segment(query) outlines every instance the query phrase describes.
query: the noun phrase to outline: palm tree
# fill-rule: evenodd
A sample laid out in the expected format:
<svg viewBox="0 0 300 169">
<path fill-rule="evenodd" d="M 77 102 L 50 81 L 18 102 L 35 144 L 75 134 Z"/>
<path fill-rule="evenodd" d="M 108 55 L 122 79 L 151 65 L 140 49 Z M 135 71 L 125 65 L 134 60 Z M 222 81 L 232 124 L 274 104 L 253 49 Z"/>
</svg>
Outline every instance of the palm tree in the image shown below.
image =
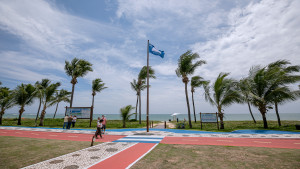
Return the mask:
<svg viewBox="0 0 300 169">
<path fill-rule="evenodd" d="M 52 101 L 54 102 L 50 104 L 55 104 L 56 102 L 56 108 L 53 118 L 54 119 L 56 115 L 59 103 L 62 102 L 68 102 L 68 103 L 70 102 L 70 98 L 71 92 L 67 91 L 68 90 L 61 89 L 60 91 L 56 91 L 55 93 L 56 97 L 55 95 L 55 100 Z"/>
<path fill-rule="evenodd" d="M 136 92 L 137 98 L 136 105 L 135 109 L 136 107 L 135 116 L 135 120 L 137 120 L 137 113 L 138 101 L 140 93 L 140 91 L 144 90 L 147 86 L 143 83 L 140 85 L 137 83 L 136 79 L 133 79 L 133 82 L 130 82 L 131 86 L 131 88 Z M 143 82 L 145 82 L 144 80 Z"/>
<path fill-rule="evenodd" d="M 22 115 L 25 110 L 24 107 L 33 103 L 33 99 L 36 95 L 36 90 L 34 86 L 30 84 L 25 85 L 22 83 L 21 85 L 17 86 L 14 92 L 15 93 L 14 98 L 15 104 L 19 105 L 20 107 L 19 114 L 18 125 L 21 125 L 21 119 Z"/>
<path fill-rule="evenodd" d="M 71 62 L 65 61 L 65 68 L 66 74 L 72 78 L 70 83 L 72 84 L 72 91 L 71 96 L 70 107 L 72 107 L 75 84 L 77 83 L 77 78 L 80 77 L 84 77 L 89 71 L 93 71 L 91 63 L 85 60 L 81 59 L 74 58 Z"/>
<path fill-rule="evenodd" d="M 42 81 L 41 82 L 37 81 L 35 84 L 35 85 L 37 92 L 37 96 L 39 99 L 39 105 L 35 121 L 35 124 L 38 118 L 42 102 L 43 95 L 44 93 L 43 94 L 44 89 L 48 87 L 50 85 L 51 81 L 48 79 L 42 79 Z"/>
<path fill-rule="evenodd" d="M 192 62 L 196 59 L 200 58 L 200 56 L 196 53 L 192 53 L 189 49 L 188 51 L 181 55 L 179 59 L 178 60 L 178 67 L 175 72 L 176 72 L 177 76 L 182 78 L 182 81 L 185 85 L 185 91 L 187 106 L 188 110 L 189 126 L 191 129 L 192 127 L 189 102 L 187 89 L 187 85 L 189 81 L 188 76 L 193 74 L 197 67 L 201 66 L 202 64 L 206 64 L 206 61 L 202 60 L 197 61 L 194 63 Z"/>
<path fill-rule="evenodd" d="M 208 83 L 209 85 L 209 81 L 205 81 L 202 77 L 198 76 L 194 76 L 193 78 L 192 76 L 191 82 L 191 86 L 192 100 L 193 106 L 194 116 L 194 120 L 196 124 L 196 116 L 194 102 L 194 97 L 193 93 L 195 92 L 195 88 L 207 85 Z"/>
<path fill-rule="evenodd" d="M 268 68 L 271 69 L 271 68 L 279 70 L 278 71 L 278 76 L 282 76 L 282 78 L 286 79 L 287 83 L 294 83 L 300 80 L 300 76 L 298 75 L 296 75 L 292 74 L 300 71 L 300 67 L 299 65 L 291 66 L 287 66 L 292 63 L 286 60 L 279 60 L 275 62 L 268 65 Z M 292 101 L 296 100 L 297 96 L 297 91 L 286 90 L 286 93 L 284 94 L 280 94 L 274 97 L 274 103 L 276 115 L 277 115 L 278 125 L 281 126 L 281 122 L 278 110 L 278 104 L 283 104 L 283 103 L 288 101 Z"/>
<path fill-rule="evenodd" d="M 128 121 L 130 117 L 131 116 L 134 114 L 130 114 L 130 111 L 135 108 L 130 105 L 128 105 L 120 109 L 120 112 L 123 123 L 123 128 L 126 128 L 126 121 Z"/>
<path fill-rule="evenodd" d="M 43 91 L 43 97 L 42 101 L 43 105 L 43 109 L 41 113 L 40 121 L 39 126 L 43 126 L 44 119 L 46 112 L 47 107 L 49 107 L 56 103 L 54 102 L 53 102 L 56 98 L 54 96 L 55 92 L 56 94 L 57 89 L 61 84 L 58 82 L 59 83 L 51 84 L 46 88 Z M 48 105 L 46 104 L 51 103 Z"/>
<path fill-rule="evenodd" d="M 260 66 L 256 66 L 250 69 L 249 74 L 249 84 L 250 94 L 249 94 L 252 105 L 256 106 L 262 115 L 263 120 L 264 124 L 264 128 L 268 128 L 266 116 L 268 109 L 272 109 L 272 105 L 276 102 L 286 100 L 294 100 L 294 96 L 290 90 L 287 85 L 294 83 L 300 79 L 296 78 L 285 71 L 283 71 L 280 67 L 285 61 L 280 60 L 275 62 L 274 62 L 265 67 L 261 68 Z M 277 100 L 280 98 L 285 98 L 282 100 Z"/>
<path fill-rule="evenodd" d="M 13 93 L 14 92 L 8 89 L 10 88 L 2 87 L 0 89 L 0 104 L 1 108 L 0 117 L 0 125 L 2 125 L 2 118 L 5 113 L 5 109 L 6 110 L 14 106 L 14 102 L 13 97 L 14 97 Z"/>
<path fill-rule="evenodd" d="M 229 78 L 225 78 L 230 74 L 228 73 L 220 73 L 217 78 L 215 82 L 210 86 L 205 86 L 205 99 L 211 104 L 217 107 L 218 113 L 218 115 L 220 119 L 220 125 L 221 123 L 220 129 L 224 129 L 224 124 L 223 120 L 224 114 L 222 111 L 222 108 L 230 105 L 236 102 L 236 103 L 240 103 L 242 100 L 241 101 L 241 96 L 238 91 L 237 89 L 235 80 Z"/>
<path fill-rule="evenodd" d="M 242 78 L 238 84 L 240 90 L 242 95 L 243 95 L 243 98 L 244 102 L 247 102 L 249 111 L 252 118 L 255 124 L 256 122 L 256 121 L 253 115 L 250 104 L 249 95 L 249 87 L 248 80 L 247 78 L 243 78 L 243 80 Z"/>
<path fill-rule="evenodd" d="M 108 87 L 104 87 L 105 83 L 101 83 L 104 82 L 99 78 L 98 78 L 92 81 L 92 97 L 93 95 L 92 103 L 92 107 L 94 107 L 94 96 L 95 96 L 97 92 L 101 92 L 103 90 L 107 88 Z"/>
<path fill-rule="evenodd" d="M 144 66 L 139 73 L 138 78 L 138 85 L 141 86 L 145 84 L 147 76 L 147 66 Z M 141 87 L 138 92 L 139 94 L 139 124 L 141 124 L 141 91 L 146 88 L 143 88 Z M 151 66 L 149 66 L 149 78 L 151 78 L 155 79 L 156 77 L 155 78 L 155 73 L 154 68 L 153 70 Z"/>
</svg>

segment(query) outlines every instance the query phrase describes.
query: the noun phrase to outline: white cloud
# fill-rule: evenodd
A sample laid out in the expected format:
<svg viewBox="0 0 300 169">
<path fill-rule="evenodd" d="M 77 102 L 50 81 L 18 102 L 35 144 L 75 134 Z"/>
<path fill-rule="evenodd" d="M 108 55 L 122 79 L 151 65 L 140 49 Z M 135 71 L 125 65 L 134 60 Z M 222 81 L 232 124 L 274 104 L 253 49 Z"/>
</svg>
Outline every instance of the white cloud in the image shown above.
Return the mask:
<svg viewBox="0 0 300 169">
<path fill-rule="evenodd" d="M 251 4 L 244 9 L 233 9 L 229 15 L 230 23 L 232 27 L 227 33 L 216 39 L 206 42 L 197 43 L 192 46 L 193 50 L 203 56 L 207 63 L 201 70 L 204 74 L 210 78 L 215 77 L 221 72 L 231 72 L 232 77 L 239 78 L 246 75 L 251 66 L 259 64 L 265 65 L 279 59 L 285 59 L 289 60 L 294 64 L 300 64 L 300 57 L 298 57 L 300 50 L 300 20 L 297 16 L 300 5 L 299 1 L 272 1 L 268 0 L 255 4 Z"/>
</svg>

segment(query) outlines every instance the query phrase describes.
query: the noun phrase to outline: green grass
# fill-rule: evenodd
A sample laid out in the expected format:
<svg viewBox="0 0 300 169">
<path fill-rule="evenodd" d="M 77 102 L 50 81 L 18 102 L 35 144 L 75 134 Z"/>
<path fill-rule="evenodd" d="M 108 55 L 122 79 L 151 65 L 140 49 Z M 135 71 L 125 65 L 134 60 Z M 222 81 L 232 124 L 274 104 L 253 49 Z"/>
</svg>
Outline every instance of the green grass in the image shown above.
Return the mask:
<svg viewBox="0 0 300 169">
<path fill-rule="evenodd" d="M 29 138 L 16 137 L 4 136 L 0 136 L 0 169 L 11 169 L 24 167 L 33 164 L 46 160 L 63 155 L 69 153 L 86 148 L 90 146 L 90 142 L 72 141 L 57 140 L 53 140 Z M 95 144 L 100 144 L 96 142 Z"/>
<path fill-rule="evenodd" d="M 236 130 L 248 129 L 259 130 L 264 130 L 263 125 L 263 121 L 257 121 L 256 125 L 253 121 L 225 121 L 224 124 L 224 128 L 226 129 L 220 130 L 217 129 L 217 124 L 215 123 L 203 123 L 202 126 L 202 130 L 207 131 L 226 132 L 230 132 Z M 300 121 L 281 121 L 282 125 L 283 126 L 279 127 L 277 121 L 268 121 L 268 124 L 269 130 L 274 130 L 289 131 L 293 131 L 300 132 L 300 130 L 296 130 L 295 126 L 296 124 L 300 124 Z M 199 130 L 201 130 L 201 126 L 200 122 L 194 123 L 196 122 L 192 122 L 192 129 Z M 186 129 L 190 129 L 187 121 L 185 124 Z M 173 123 L 176 124 L 176 122 Z"/>
<path fill-rule="evenodd" d="M 44 122 L 44 127 L 58 128 L 62 128 L 63 126 L 63 119 L 45 119 Z M 122 128 L 123 123 L 122 122 L 121 120 L 107 120 L 107 128 L 112 128 L 110 129 L 117 128 Z M 138 121 L 134 121 L 136 122 L 126 122 L 126 128 L 141 128 L 146 127 L 146 121 L 142 121 L 142 122 L 140 125 Z M 89 126 L 89 122 L 91 122 L 87 119 L 78 119 L 75 125 L 75 128 L 90 128 Z M 2 124 L 2 126 L 18 126 L 17 123 L 18 119 L 3 119 Z M 35 119 L 22 119 L 21 123 L 23 124 L 21 126 L 31 127 L 35 127 Z M 96 126 L 97 120 L 93 120 L 92 123 L 91 127 L 92 129 L 96 128 Z M 38 123 L 39 125 L 39 120 Z"/>
<path fill-rule="evenodd" d="M 230 132 L 236 130 L 248 129 L 259 130 L 263 130 L 263 121 L 257 121 L 256 124 L 251 121 L 225 121 L 224 123 L 225 129 L 221 130 L 217 130 L 217 123 L 203 123 L 202 131 Z M 279 127 L 277 121 L 268 121 L 269 130 L 293 131 L 300 132 L 300 130 L 296 130 L 295 125 L 300 123 L 300 121 L 281 121 L 283 126 Z M 63 119 L 45 119 L 44 123 L 44 127 L 58 128 L 62 128 L 63 124 Z M 122 120 L 107 120 L 107 128 L 111 129 L 122 128 Z M 139 124 L 137 120 L 136 122 L 126 122 L 126 128 L 141 128 L 146 127 L 146 121 L 142 121 L 142 124 Z M 89 119 L 78 119 L 76 123 L 75 128 L 89 128 Z M 17 126 L 17 119 L 3 119 L 2 126 Z M 35 119 L 22 119 L 22 126 L 31 127 L 35 127 Z M 192 126 L 193 126 L 192 130 L 201 130 L 200 122 L 192 122 Z M 96 129 L 96 120 L 93 120 L 91 129 Z M 185 122 L 186 129 L 190 129 L 187 122 Z M 159 123 L 159 121 L 155 121 L 154 123 Z M 176 122 L 172 122 L 175 124 L 176 126 Z"/>
<path fill-rule="evenodd" d="M 291 168 L 299 168 L 300 164 L 300 149 L 285 149 L 273 148 L 251 147 L 216 146 L 184 145 L 178 145 L 160 144 L 142 159 L 134 165 L 133 165 L 132 169 L 137 169 L 144 168 L 142 169 L 163 168 L 173 169 L 178 168 L 188 168 L 186 169 L 195 168 L 251 168 L 255 169 L 260 168 L 271 168 L 269 169 L 278 168 L 288 169 Z"/>
</svg>

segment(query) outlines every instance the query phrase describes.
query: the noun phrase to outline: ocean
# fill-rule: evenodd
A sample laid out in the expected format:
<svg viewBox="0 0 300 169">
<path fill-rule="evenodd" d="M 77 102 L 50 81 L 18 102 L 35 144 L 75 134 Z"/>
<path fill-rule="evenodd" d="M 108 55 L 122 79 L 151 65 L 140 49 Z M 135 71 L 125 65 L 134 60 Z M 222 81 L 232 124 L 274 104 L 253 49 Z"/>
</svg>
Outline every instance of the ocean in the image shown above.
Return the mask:
<svg viewBox="0 0 300 169">
<path fill-rule="evenodd" d="M 224 114 L 224 121 L 251 121 L 252 119 L 250 114 Z M 173 120 L 171 114 L 150 114 L 148 119 L 155 121 L 168 121 L 169 119 Z M 300 113 L 281 113 L 280 116 L 281 120 L 299 120 L 300 122 Z M 109 121 L 110 120 L 121 120 L 120 114 L 104 114 Z M 274 113 L 267 113 L 267 120 L 277 120 L 276 114 Z M 24 113 L 21 118 L 30 118 L 35 119 L 36 115 L 37 114 L 28 114 Z M 184 120 L 184 117 L 187 121 L 189 119 L 188 118 L 187 114 L 180 114 L 176 116 L 179 120 Z M 5 114 L 3 118 L 18 118 L 18 114 Z M 254 114 L 255 119 L 258 120 L 262 120 L 262 116 L 259 114 Z M 101 117 L 103 114 L 93 114 L 93 119 L 97 119 L 97 117 Z M 56 118 L 62 118 L 65 116 L 61 114 L 56 114 Z M 52 118 L 54 114 L 46 114 L 46 118 Z M 142 113 L 142 120 L 146 120 L 146 115 Z M 200 117 L 199 113 L 196 117 L 197 121 Z M 191 116 L 192 120 L 194 119 L 193 113 Z M 132 118 L 136 117 L 134 115 L 130 117 Z"/>
</svg>

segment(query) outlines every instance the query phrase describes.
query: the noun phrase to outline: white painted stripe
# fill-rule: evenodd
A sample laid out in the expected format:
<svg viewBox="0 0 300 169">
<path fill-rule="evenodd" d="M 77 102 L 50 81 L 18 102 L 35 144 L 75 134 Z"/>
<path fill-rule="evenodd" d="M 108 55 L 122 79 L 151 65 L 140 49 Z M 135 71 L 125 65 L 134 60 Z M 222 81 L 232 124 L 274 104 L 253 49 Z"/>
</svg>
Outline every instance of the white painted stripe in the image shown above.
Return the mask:
<svg viewBox="0 0 300 169">
<path fill-rule="evenodd" d="M 155 148 L 158 144 L 158 143 L 154 145 L 151 149 L 141 156 L 135 161 L 132 163 L 127 167 L 125 168 L 128 169 L 131 167 L 141 159 Z"/>
<path fill-rule="evenodd" d="M 129 148 L 130 148 L 135 145 L 139 143 L 136 143 L 132 145 L 131 146 L 117 152 L 113 154 L 112 154 L 109 156 L 94 163 L 93 164 L 86 167 L 83 169 L 87 169 L 105 160 L 123 151 Z"/>
<path fill-rule="evenodd" d="M 128 137 L 140 137 L 147 138 L 145 137 L 154 138 L 164 138 L 164 136 L 140 136 L 133 135 L 129 136 L 125 136 Z"/>
<path fill-rule="evenodd" d="M 117 140 L 115 141 L 161 141 L 161 139 L 126 139 L 122 138 Z"/>
</svg>

